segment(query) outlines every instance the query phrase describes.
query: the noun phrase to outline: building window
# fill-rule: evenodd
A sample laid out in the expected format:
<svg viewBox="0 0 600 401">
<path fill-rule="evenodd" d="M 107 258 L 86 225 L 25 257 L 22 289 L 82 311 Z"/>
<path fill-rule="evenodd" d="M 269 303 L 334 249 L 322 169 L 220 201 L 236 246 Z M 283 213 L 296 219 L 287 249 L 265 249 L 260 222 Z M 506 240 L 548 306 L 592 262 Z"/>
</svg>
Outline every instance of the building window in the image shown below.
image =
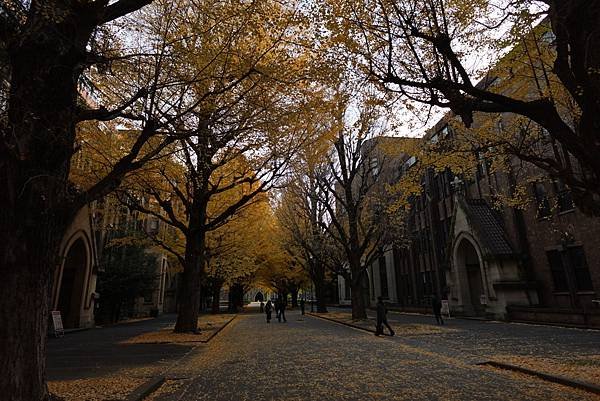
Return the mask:
<svg viewBox="0 0 600 401">
<path fill-rule="evenodd" d="M 568 287 L 567 276 L 565 270 L 563 266 L 561 254 L 558 250 L 547 251 L 547 256 L 554 283 L 554 291 L 568 291 Z"/>
<path fill-rule="evenodd" d="M 533 185 L 533 189 L 534 195 L 536 201 L 537 217 L 542 218 L 550 216 L 551 212 L 550 203 L 548 197 L 547 192 L 543 183 L 539 182 L 535 182 Z"/>
<path fill-rule="evenodd" d="M 433 287 L 432 282 L 432 276 L 430 271 L 425 271 L 427 272 L 420 272 L 422 284 L 422 295 L 427 296 L 431 295 Z"/>
<path fill-rule="evenodd" d="M 559 212 L 564 212 L 569 211 L 574 209 L 574 205 L 571 192 L 560 179 L 556 181 L 554 181 L 554 186 L 557 198 L 557 206 Z"/>
<path fill-rule="evenodd" d="M 567 250 L 567 254 L 569 262 L 573 270 L 576 288 L 577 291 L 592 291 L 593 287 L 591 278 L 584 252 L 581 246 L 569 247 Z"/>
<path fill-rule="evenodd" d="M 572 246 L 563 251 L 555 250 L 548 251 L 547 255 L 554 283 L 554 287 L 555 291 L 569 291 L 569 277 L 570 275 L 576 291 L 593 291 L 593 286 L 584 251 L 581 246 Z"/>
<path fill-rule="evenodd" d="M 371 173 L 373 176 L 377 176 L 379 173 L 379 165 L 378 160 L 376 157 L 372 157 L 370 161 L 370 165 Z"/>
<path fill-rule="evenodd" d="M 477 160 L 476 175 L 476 179 L 479 180 L 486 176 L 488 173 L 488 163 L 484 156 L 479 152 L 475 152 L 475 156 Z"/>
<path fill-rule="evenodd" d="M 385 256 L 381 255 L 383 256 L 380 256 L 378 261 L 379 269 L 381 296 L 385 298 L 389 297 L 388 287 L 387 272 Z"/>
</svg>

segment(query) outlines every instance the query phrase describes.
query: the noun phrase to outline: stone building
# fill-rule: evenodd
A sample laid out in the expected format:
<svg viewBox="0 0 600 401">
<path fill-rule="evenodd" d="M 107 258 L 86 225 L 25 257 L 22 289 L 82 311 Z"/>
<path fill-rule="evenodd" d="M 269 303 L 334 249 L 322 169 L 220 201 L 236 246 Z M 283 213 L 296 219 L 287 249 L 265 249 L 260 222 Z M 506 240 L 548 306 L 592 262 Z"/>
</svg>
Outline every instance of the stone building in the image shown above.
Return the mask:
<svg viewBox="0 0 600 401">
<path fill-rule="evenodd" d="M 92 217 L 89 207 L 84 207 L 77 214 L 62 240 L 60 247 L 60 261 L 55 271 L 51 295 L 50 306 L 51 310 L 57 310 L 61 312 L 63 325 L 66 329 L 88 327 L 94 326 L 94 309 L 96 300 L 98 296 L 95 291 L 98 272 L 98 259 L 95 234 L 92 228 Z"/>
<path fill-rule="evenodd" d="M 90 208 L 93 218 L 92 220 L 99 256 L 116 235 L 121 235 L 126 232 L 132 235 L 141 234 L 156 235 L 164 240 L 163 236 L 169 228 L 156 217 L 133 210 L 118 200 L 114 196 L 110 195 L 91 204 Z M 128 317 L 137 317 L 154 316 L 164 313 L 174 312 L 175 306 L 176 274 L 165 252 L 161 252 L 156 248 L 148 248 L 145 252 L 155 257 L 155 278 L 153 287 L 145 293 L 134 300 L 133 304 L 123 309 L 122 314 Z"/>
<path fill-rule="evenodd" d="M 514 158 L 508 171 L 491 171 L 485 160 L 478 161 L 473 178 L 463 180 L 448 170 L 437 172 L 431 169 L 421 177 L 421 195 L 413 197 L 407 221 L 409 246 L 401 248 L 387 247 L 368 269 L 370 299 L 373 304 L 380 295 L 400 309 L 408 311 L 430 311 L 430 298 L 434 295 L 448 300 L 452 314 L 584 326 L 600 326 L 600 310 L 596 302 L 600 285 L 600 219 L 584 215 L 574 206 L 568 190 L 558 182 L 543 177 L 542 172 Z M 517 179 L 523 180 L 538 176 L 528 187 L 529 201 L 524 209 L 500 205 L 494 200 L 497 194 L 510 192 Z M 444 119 L 422 141 L 441 140 L 451 134 Z M 402 162 L 397 177 L 410 169 L 415 162 L 414 158 L 399 156 Z M 349 289 L 338 278 L 341 303 L 350 303 Z"/>
<path fill-rule="evenodd" d="M 381 295 L 399 308 L 410 311 L 429 311 L 433 294 L 448 301 L 453 314 L 600 327 L 600 219 L 585 215 L 575 207 L 570 191 L 561 181 L 551 179 L 541 170 L 515 157 L 509 157 L 504 169 L 494 169 L 485 155 L 475 153 L 464 168 L 473 172 L 469 177 L 455 174 L 449 169 L 442 171 L 430 169 L 421 175 L 421 193 L 413 197 L 407 219 L 408 245 L 400 248 L 389 246 L 382 251 L 378 260 L 368 267 L 370 301 Z M 541 80 L 532 78 L 532 71 L 540 68 L 530 57 L 525 46 L 517 45 L 492 67 L 487 76 L 476 86 L 511 96 L 526 98 L 539 95 Z M 572 171 L 584 174 L 577 161 L 570 155 L 541 128 L 530 122 L 518 127 L 537 139 L 531 146 L 541 155 L 559 161 Z M 493 115 L 475 113 L 473 129 L 483 128 L 497 133 L 498 137 L 518 137 L 516 117 L 508 113 Z M 455 116 L 449 112 L 421 139 L 422 145 L 441 144 L 458 134 L 451 128 Z M 534 29 L 539 38 L 537 45 L 552 50 L 554 35 L 543 22 Z M 518 186 L 526 188 L 527 203 L 521 208 L 497 200 L 513 196 Z M 418 161 L 413 157 L 398 155 L 399 167 L 392 182 L 411 170 Z M 349 302 L 349 291 L 339 278 L 339 293 Z"/>
</svg>

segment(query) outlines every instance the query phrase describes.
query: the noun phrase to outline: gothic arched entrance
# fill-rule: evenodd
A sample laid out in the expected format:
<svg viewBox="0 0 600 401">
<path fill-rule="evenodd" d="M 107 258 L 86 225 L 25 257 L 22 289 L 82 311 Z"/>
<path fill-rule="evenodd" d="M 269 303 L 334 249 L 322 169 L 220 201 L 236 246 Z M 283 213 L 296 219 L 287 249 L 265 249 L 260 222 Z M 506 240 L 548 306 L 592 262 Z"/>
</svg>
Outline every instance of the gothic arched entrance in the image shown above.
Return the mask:
<svg viewBox="0 0 600 401">
<path fill-rule="evenodd" d="M 459 271 L 461 278 L 461 293 L 466 313 L 470 308 L 473 314 L 482 315 L 485 313 L 485 306 L 482 302 L 482 298 L 485 298 L 484 278 L 482 276 L 482 264 L 480 256 L 474 244 L 469 240 L 463 237 L 456 248 L 455 255 L 456 267 Z"/>
<path fill-rule="evenodd" d="M 255 297 L 254 301 L 257 302 L 263 302 L 264 300 L 264 295 L 259 290 L 255 296 Z"/>
<path fill-rule="evenodd" d="M 81 310 L 83 305 L 86 287 L 86 277 L 90 258 L 89 257 L 87 248 L 83 238 L 80 237 L 69 247 L 64 260 L 59 286 L 59 293 L 58 297 L 57 308 L 61 313 L 63 324 L 65 328 L 77 328 L 80 324 Z"/>
</svg>

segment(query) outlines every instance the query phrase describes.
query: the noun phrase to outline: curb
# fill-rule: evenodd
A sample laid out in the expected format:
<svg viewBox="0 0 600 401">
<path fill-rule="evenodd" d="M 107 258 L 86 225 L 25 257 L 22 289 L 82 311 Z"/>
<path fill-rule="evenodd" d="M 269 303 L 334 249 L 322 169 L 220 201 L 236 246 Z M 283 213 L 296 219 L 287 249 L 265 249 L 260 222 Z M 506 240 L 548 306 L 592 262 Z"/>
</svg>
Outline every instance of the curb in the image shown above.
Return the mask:
<svg viewBox="0 0 600 401">
<path fill-rule="evenodd" d="M 177 342 L 178 341 L 161 341 L 151 342 L 129 343 L 123 343 L 129 345 L 138 345 L 142 344 L 146 345 L 150 344 L 152 345 L 177 344 L 203 344 L 207 343 L 211 340 L 218 334 L 238 316 L 236 315 L 228 321 L 222 326 L 211 334 L 207 339 L 203 340 L 193 340 Z"/>
<path fill-rule="evenodd" d="M 208 339 L 199 341 L 197 342 L 203 343 L 207 343 L 211 340 L 218 334 L 234 320 L 238 315 L 236 314 L 227 322 L 212 334 L 210 335 Z"/>
<path fill-rule="evenodd" d="M 80 328 L 68 329 L 64 330 L 64 335 L 66 335 L 79 332 L 91 330 L 94 327 L 83 327 L 85 328 Z"/>
<path fill-rule="evenodd" d="M 140 385 L 131 393 L 126 397 L 125 401 L 142 401 L 148 396 L 159 388 L 165 381 L 165 376 L 157 376 Z"/>
<path fill-rule="evenodd" d="M 540 378 L 544 380 L 593 393 L 600 394 L 600 386 L 585 382 L 575 380 L 560 376 L 548 374 L 517 366 L 494 361 L 487 361 L 485 362 L 477 363 L 477 365 L 486 365 L 502 369 L 515 371 Z"/>
<path fill-rule="evenodd" d="M 373 329 L 370 329 L 360 326 L 330 318 L 319 315 L 313 313 L 307 312 L 306 315 L 307 315 L 325 320 L 333 322 L 350 327 L 364 331 L 372 333 L 373 333 L 377 332 Z"/>
</svg>

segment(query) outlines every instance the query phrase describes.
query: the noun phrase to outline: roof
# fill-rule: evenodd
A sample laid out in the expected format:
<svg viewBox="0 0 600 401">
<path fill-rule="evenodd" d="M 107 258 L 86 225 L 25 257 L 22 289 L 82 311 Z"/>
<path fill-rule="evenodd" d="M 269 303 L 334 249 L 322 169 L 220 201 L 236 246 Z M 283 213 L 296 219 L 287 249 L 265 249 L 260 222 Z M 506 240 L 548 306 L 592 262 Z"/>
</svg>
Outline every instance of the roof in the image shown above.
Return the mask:
<svg viewBox="0 0 600 401">
<path fill-rule="evenodd" d="M 489 206 L 485 200 L 481 199 L 471 199 L 463 201 L 463 207 L 472 228 L 477 234 L 483 246 L 490 256 L 513 256 L 514 252 L 508 240 L 502 221 L 495 211 Z"/>
</svg>

